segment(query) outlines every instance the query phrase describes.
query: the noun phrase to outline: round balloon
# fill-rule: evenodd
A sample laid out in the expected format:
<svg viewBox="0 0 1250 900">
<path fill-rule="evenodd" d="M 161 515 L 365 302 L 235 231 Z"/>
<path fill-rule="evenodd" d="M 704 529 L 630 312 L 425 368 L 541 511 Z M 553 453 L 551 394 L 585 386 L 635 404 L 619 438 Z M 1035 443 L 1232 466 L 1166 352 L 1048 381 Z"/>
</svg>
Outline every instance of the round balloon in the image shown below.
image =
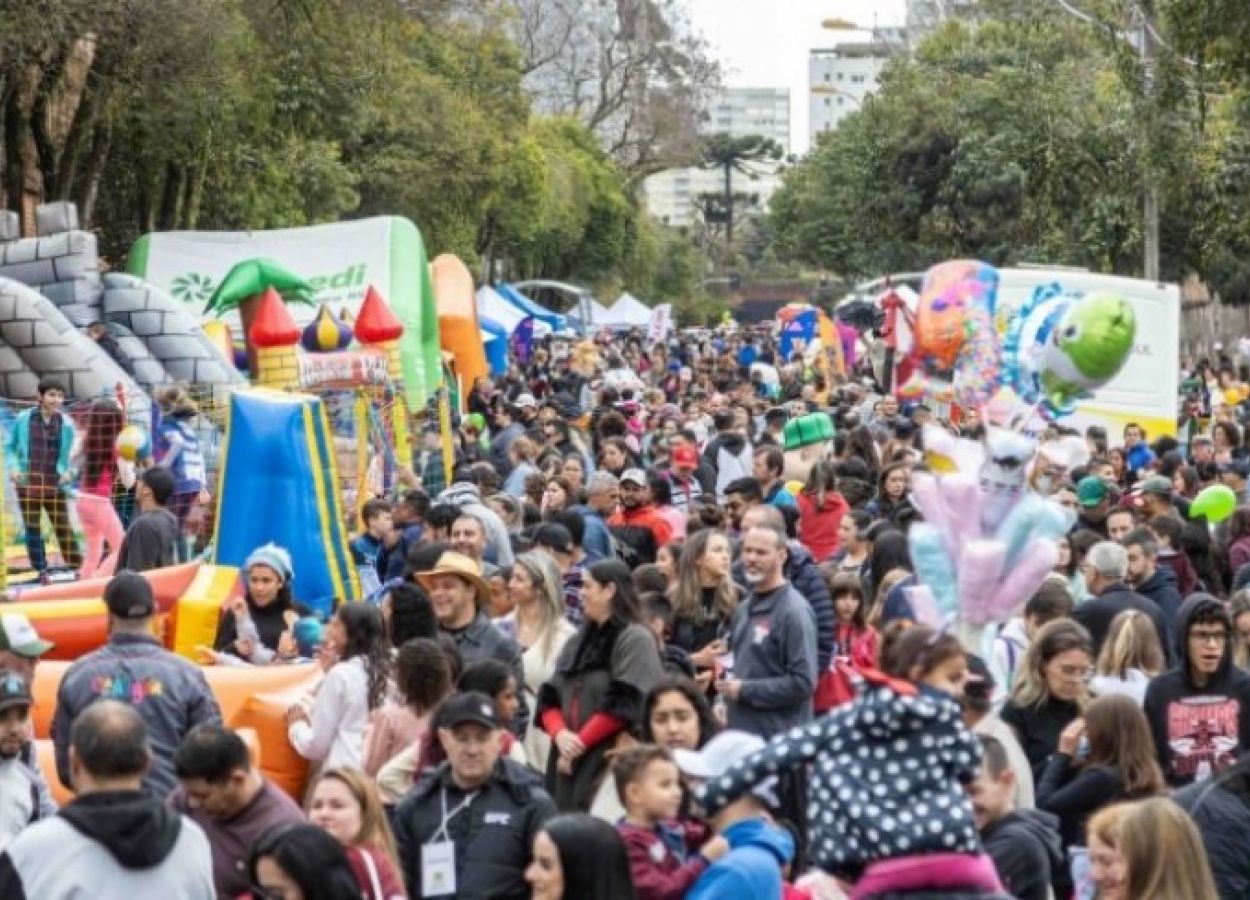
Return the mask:
<svg viewBox="0 0 1250 900">
<path fill-rule="evenodd" d="M 116 453 L 123 459 L 132 462 L 150 455 L 150 448 L 147 432 L 139 426 L 130 425 L 123 428 L 118 435 L 115 444 Z"/>
<path fill-rule="evenodd" d="M 1222 522 L 1230 517 L 1236 507 L 1237 499 L 1233 490 L 1226 485 L 1219 484 L 1208 487 L 1199 492 L 1190 505 L 1190 518 L 1205 517 L 1209 523 L 1214 524 Z"/>
</svg>

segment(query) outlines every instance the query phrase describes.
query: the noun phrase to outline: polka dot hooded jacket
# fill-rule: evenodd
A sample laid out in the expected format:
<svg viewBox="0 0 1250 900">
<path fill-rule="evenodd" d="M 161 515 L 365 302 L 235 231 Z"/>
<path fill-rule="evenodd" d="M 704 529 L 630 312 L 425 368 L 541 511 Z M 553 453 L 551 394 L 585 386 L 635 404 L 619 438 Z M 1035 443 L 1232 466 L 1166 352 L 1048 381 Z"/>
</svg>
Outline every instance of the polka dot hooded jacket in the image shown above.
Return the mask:
<svg viewBox="0 0 1250 900">
<path fill-rule="evenodd" d="M 811 861 L 826 872 L 855 877 L 869 864 L 884 859 L 930 853 L 979 853 L 981 848 L 972 811 L 962 784 L 973 779 L 980 766 L 980 743 L 963 725 L 959 705 L 947 695 L 932 690 L 917 694 L 909 683 L 865 687 L 865 692 L 855 701 L 810 724 L 789 730 L 700 789 L 699 800 L 712 813 L 780 771 L 811 763 L 807 810 Z"/>
</svg>

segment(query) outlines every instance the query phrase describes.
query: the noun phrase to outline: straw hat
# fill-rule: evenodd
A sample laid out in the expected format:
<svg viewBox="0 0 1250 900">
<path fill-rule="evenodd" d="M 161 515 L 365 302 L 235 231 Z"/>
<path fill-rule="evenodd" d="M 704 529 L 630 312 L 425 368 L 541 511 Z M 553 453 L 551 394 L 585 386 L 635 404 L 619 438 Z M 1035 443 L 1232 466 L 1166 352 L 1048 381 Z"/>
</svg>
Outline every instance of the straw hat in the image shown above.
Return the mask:
<svg viewBox="0 0 1250 900">
<path fill-rule="evenodd" d="M 459 553 L 447 551 L 440 556 L 434 568 L 427 571 L 416 573 L 416 577 L 423 587 L 430 590 L 430 580 L 436 575 L 454 575 L 474 587 L 476 594 L 476 600 L 479 607 L 488 604 L 490 599 L 490 588 L 482 576 L 479 564 L 469 557 Z"/>
</svg>

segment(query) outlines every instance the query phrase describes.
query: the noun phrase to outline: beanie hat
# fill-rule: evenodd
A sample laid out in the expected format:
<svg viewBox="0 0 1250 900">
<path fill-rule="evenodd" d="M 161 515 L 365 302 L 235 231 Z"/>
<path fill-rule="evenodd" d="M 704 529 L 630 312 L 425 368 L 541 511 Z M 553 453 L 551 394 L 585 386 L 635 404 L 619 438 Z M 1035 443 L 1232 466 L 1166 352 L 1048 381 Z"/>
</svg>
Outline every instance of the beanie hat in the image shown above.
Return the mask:
<svg viewBox="0 0 1250 900">
<path fill-rule="evenodd" d="M 277 573 L 283 584 L 289 584 L 294 578 L 293 564 L 289 552 L 282 547 L 270 542 L 254 550 L 247 558 L 243 567 L 245 572 L 249 571 L 254 565 L 263 565 Z"/>
</svg>

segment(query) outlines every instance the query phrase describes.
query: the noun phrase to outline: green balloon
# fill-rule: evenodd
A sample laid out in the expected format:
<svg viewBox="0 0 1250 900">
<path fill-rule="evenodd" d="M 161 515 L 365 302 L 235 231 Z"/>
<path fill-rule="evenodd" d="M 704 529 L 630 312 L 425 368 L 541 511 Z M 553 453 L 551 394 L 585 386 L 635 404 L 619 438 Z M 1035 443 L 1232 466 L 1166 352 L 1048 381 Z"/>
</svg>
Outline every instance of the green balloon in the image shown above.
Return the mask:
<svg viewBox="0 0 1250 900">
<path fill-rule="evenodd" d="M 1221 483 L 1204 488 L 1195 498 L 1190 505 L 1190 518 L 1205 517 L 1209 523 L 1214 524 L 1220 523 L 1230 517 L 1236 507 L 1237 500 L 1235 494 L 1231 488 Z"/>
</svg>

